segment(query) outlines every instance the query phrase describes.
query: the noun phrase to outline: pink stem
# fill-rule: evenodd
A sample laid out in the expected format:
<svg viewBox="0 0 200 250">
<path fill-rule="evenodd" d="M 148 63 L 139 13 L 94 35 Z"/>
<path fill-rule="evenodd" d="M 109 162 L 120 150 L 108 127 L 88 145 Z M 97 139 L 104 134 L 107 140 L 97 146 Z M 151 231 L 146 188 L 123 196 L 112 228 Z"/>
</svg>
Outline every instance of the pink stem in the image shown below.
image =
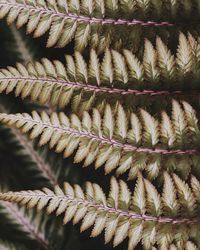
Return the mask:
<svg viewBox="0 0 200 250">
<path fill-rule="evenodd" d="M 64 80 L 58 80 L 46 78 L 42 78 L 18 77 L 0 77 L 0 81 L 9 81 L 18 80 L 16 81 L 24 80 L 32 82 L 33 84 L 39 82 L 37 81 L 43 82 L 44 85 L 47 81 L 47 83 L 58 84 L 62 87 L 71 87 L 86 90 L 84 91 L 89 91 L 97 93 L 106 93 L 110 94 L 115 93 L 113 94 L 130 95 L 134 95 L 138 96 L 143 95 L 155 96 L 166 95 L 184 95 L 184 92 L 180 90 L 176 90 L 172 91 L 168 90 L 151 90 L 145 89 L 147 90 L 127 89 L 113 88 L 97 86 L 89 84 L 77 82 L 73 82 Z M 199 95 L 199 91 L 188 91 L 187 89 L 187 94 L 198 95 Z"/>
<path fill-rule="evenodd" d="M 0 6 L 9 6 L 21 9 L 27 9 L 30 11 L 36 12 L 40 12 L 44 14 L 50 14 L 51 16 L 55 16 L 60 17 L 64 19 L 68 19 L 84 23 L 96 24 L 107 25 L 120 25 L 133 26 L 138 25 L 146 27 L 149 26 L 153 26 L 157 27 L 162 26 L 174 26 L 174 24 L 173 23 L 165 22 L 143 21 L 134 19 L 129 21 L 129 20 L 116 19 L 104 18 L 100 18 L 90 17 L 79 15 L 67 13 L 62 13 L 55 10 L 50 10 L 46 8 L 42 8 L 35 6 L 34 7 L 26 4 L 13 3 L 9 3 L 6 1 L 1 3 L 0 2 Z"/>
<path fill-rule="evenodd" d="M 27 195 L 24 191 L 22 194 L 19 192 L 7 192 L 9 193 L 0 194 L 0 199 L 8 199 L 8 200 L 12 198 L 13 196 L 12 201 L 19 200 L 15 197 L 33 197 L 37 198 L 42 199 L 42 198 L 50 200 L 55 199 L 55 198 L 61 201 L 66 200 L 66 203 L 81 205 L 82 205 L 86 207 L 92 207 L 98 209 L 96 210 L 101 210 L 107 213 L 113 214 L 131 219 L 141 220 L 145 221 L 149 221 L 167 224 L 165 223 L 178 224 L 198 224 L 200 223 L 200 219 L 199 217 L 188 219 L 190 218 L 178 218 L 159 216 L 154 216 L 141 214 L 137 214 L 129 211 L 124 211 L 118 208 L 112 208 L 104 204 L 98 204 L 93 201 L 86 200 L 79 198 L 73 197 L 69 195 L 61 196 L 51 195 L 43 194 L 45 195 L 39 194 L 27 193 Z"/>
<path fill-rule="evenodd" d="M 100 144 L 107 144 L 112 146 L 121 148 L 126 151 L 133 151 L 139 153 L 157 154 L 166 155 L 173 155 L 171 154 L 179 155 L 183 155 L 187 154 L 188 155 L 199 154 L 200 152 L 198 149 L 188 149 L 184 150 L 178 149 L 173 150 L 156 148 L 152 149 L 148 148 L 142 148 L 138 147 L 128 144 L 124 144 L 117 141 L 113 139 L 109 139 L 102 136 L 98 136 L 91 133 L 79 131 L 72 128 L 67 127 L 57 126 L 47 123 L 40 122 L 35 120 L 22 117 L 17 117 L 17 121 L 21 120 L 25 122 L 29 122 L 41 125 L 43 128 L 48 127 L 49 127 L 55 130 L 59 130 L 63 133 L 64 132 L 68 134 L 72 134 L 80 138 L 81 137 L 85 137 L 91 140 L 94 140 L 99 141 Z M 16 115 L 8 115 L 11 117 L 13 116 L 14 119 L 16 119 Z M 7 118 L 7 114 L 6 117 L 4 118 Z"/>
</svg>

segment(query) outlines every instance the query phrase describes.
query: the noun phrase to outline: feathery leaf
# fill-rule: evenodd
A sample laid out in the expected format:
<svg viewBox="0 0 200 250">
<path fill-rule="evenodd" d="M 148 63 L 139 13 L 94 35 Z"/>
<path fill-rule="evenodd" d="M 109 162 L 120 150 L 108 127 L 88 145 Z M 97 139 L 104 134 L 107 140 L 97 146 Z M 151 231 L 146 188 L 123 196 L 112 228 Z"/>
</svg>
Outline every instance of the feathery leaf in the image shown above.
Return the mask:
<svg viewBox="0 0 200 250">
<path fill-rule="evenodd" d="M 0 200 L 15 202 L 26 206 L 29 208 L 35 207 L 39 210 L 46 208 L 46 214 L 55 212 L 57 216 L 64 213 L 64 225 L 73 219 L 74 225 L 82 220 L 81 228 L 81 232 L 93 226 L 92 235 L 94 237 L 98 235 L 105 229 L 105 239 L 106 243 L 110 242 L 113 238 L 114 247 L 118 245 L 128 237 L 129 241 L 128 249 L 133 249 L 140 241 L 148 247 L 149 243 L 152 247 L 157 244 L 161 244 L 165 249 L 169 249 L 169 247 L 178 237 L 187 248 L 193 246 L 190 240 L 194 240 L 198 242 L 199 219 L 199 214 L 196 210 L 196 204 L 195 193 L 200 191 L 190 189 L 191 187 L 174 174 L 172 178 L 166 172 L 164 182 L 164 188 L 163 195 L 146 179 L 139 177 L 139 186 L 135 187 L 135 191 L 131 192 L 123 181 L 118 182 L 112 176 L 110 191 L 108 200 L 99 185 L 87 182 L 85 192 L 83 192 L 80 186 L 76 185 L 73 187 L 67 183 L 64 184 L 64 192 L 56 185 L 54 192 L 46 188 L 41 191 L 28 191 L 1 193 Z M 136 209 L 130 204 L 138 204 L 138 198 L 141 193 L 141 187 L 145 187 L 142 192 L 144 193 L 143 212 Z M 192 206 L 186 206 L 182 204 L 182 195 L 178 196 L 181 189 L 185 197 L 192 197 L 194 207 Z M 176 202 L 174 198 L 166 196 L 166 187 L 170 182 L 174 188 L 173 191 Z M 174 219 L 174 212 L 178 212 L 179 205 L 184 213 L 178 214 Z M 169 235 L 167 242 L 164 238 Z M 129 201 L 132 196 L 132 202 Z M 192 211 L 192 218 L 190 215 Z"/>
<path fill-rule="evenodd" d="M 157 120 L 144 110 L 141 110 L 141 114 L 138 118 L 137 114 L 132 113 L 129 120 L 129 115 L 125 113 L 121 105 L 118 105 L 116 112 L 107 104 L 103 116 L 95 108 L 92 117 L 85 111 L 82 120 L 75 114 L 68 117 L 62 113 L 52 113 L 49 117 L 44 111 L 40 115 L 35 111 L 30 115 L 25 113 L 12 115 L 4 114 L 0 114 L 0 118 L 1 122 L 10 126 L 18 128 L 24 133 L 30 132 L 30 139 L 40 137 L 39 145 L 49 143 L 50 148 L 54 148 L 56 152 L 63 152 L 64 157 L 68 157 L 76 151 L 75 162 L 79 162 L 84 161 L 84 166 L 87 166 L 94 162 L 97 168 L 105 164 L 105 172 L 108 173 L 117 168 L 117 174 L 121 174 L 125 172 L 129 169 L 130 171 L 129 176 L 131 179 L 135 177 L 140 169 L 147 171 L 148 175 L 150 179 L 157 177 L 160 171 L 161 164 L 163 169 L 167 169 L 171 170 L 175 168 L 184 176 L 185 170 L 176 160 L 182 161 L 186 166 L 197 167 L 199 159 L 199 142 L 195 138 L 200 134 L 189 133 L 194 131 L 194 126 L 198 125 L 188 122 L 185 118 L 185 112 L 181 105 L 177 102 L 173 101 L 172 119 L 168 118 L 168 122 L 172 128 L 168 128 L 173 139 L 169 138 L 164 130 L 163 123 Z M 119 124 L 119 116 L 122 120 Z M 195 115 L 194 109 L 192 114 Z"/>
<path fill-rule="evenodd" d="M 137 0 L 133 1 L 127 0 L 108 0 L 94 1 L 90 0 L 86 1 L 69 1 L 65 3 L 58 0 L 53 1 L 49 0 L 45 1 L 35 0 L 1 0 L 0 7 L 0 18 L 7 16 L 7 24 L 15 22 L 18 28 L 27 25 L 27 33 L 33 33 L 33 37 L 40 37 L 49 31 L 49 37 L 47 43 L 47 47 L 57 46 L 58 47 L 63 47 L 68 44 L 71 40 L 75 40 L 76 44 L 76 49 L 83 50 L 89 43 L 94 47 L 101 47 L 104 43 L 103 47 L 117 40 L 112 38 L 118 38 L 126 44 L 126 39 L 117 35 L 124 33 L 131 37 L 138 27 L 161 27 L 176 25 L 174 18 L 178 16 L 181 21 L 186 20 L 192 22 L 199 22 L 199 14 L 198 1 L 191 2 L 187 0 L 183 3 L 179 0 L 175 3 L 172 3 L 171 0 L 166 0 L 164 3 L 159 0 Z M 124 15 L 123 19 L 119 18 Z M 145 21 L 149 19 L 151 21 Z"/>
<path fill-rule="evenodd" d="M 184 78 L 185 74 L 180 67 L 176 68 L 175 59 L 158 38 L 157 51 L 153 50 L 151 42 L 146 42 L 146 47 L 144 55 L 145 58 L 143 63 L 138 60 L 130 51 L 124 50 L 123 55 L 113 50 L 111 51 L 107 49 L 101 63 L 95 51 L 91 49 L 89 65 L 79 52 L 75 52 L 74 58 L 68 55 L 66 57 L 66 67 L 60 61 L 51 61 L 44 59 L 40 62 L 30 63 L 26 66 L 18 63 L 16 68 L 12 67 L 0 70 L 0 92 L 4 92 L 9 93 L 14 92 L 16 96 L 21 96 L 22 98 L 29 97 L 34 101 L 38 101 L 42 104 L 49 102 L 53 105 L 57 105 L 63 107 L 71 102 L 74 111 L 81 113 L 85 110 L 89 110 L 94 103 L 102 103 L 102 100 L 110 101 L 119 99 L 124 100 L 123 96 L 127 96 L 131 102 L 139 97 L 170 96 L 178 95 L 181 96 L 187 93 L 197 96 L 199 95 L 199 86 L 198 77 L 193 70 L 193 67 L 187 70 L 193 77 L 192 81 L 193 85 L 191 86 L 186 82 L 188 78 Z M 159 75 L 163 83 L 158 86 L 153 86 L 154 81 Z M 184 36 L 180 35 L 180 40 Z M 188 47 L 190 42 L 187 40 Z"/>
</svg>

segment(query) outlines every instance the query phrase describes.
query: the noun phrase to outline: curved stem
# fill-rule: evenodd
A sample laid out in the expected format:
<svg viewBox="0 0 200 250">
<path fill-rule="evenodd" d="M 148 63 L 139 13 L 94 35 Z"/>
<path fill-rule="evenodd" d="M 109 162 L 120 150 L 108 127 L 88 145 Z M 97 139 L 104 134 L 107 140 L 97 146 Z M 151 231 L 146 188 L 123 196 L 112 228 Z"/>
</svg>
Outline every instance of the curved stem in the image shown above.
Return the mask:
<svg viewBox="0 0 200 250">
<path fill-rule="evenodd" d="M 95 202 L 84 199 L 73 197 L 69 195 L 62 196 L 42 194 L 25 193 L 25 191 L 22 192 L 24 193 L 16 192 L 0 193 L 0 199 L 11 200 L 12 198 L 12 202 L 22 199 L 18 197 L 22 197 L 25 198 L 27 197 L 36 198 L 37 200 L 42 199 L 51 200 L 56 198 L 59 201 L 66 201 L 66 203 L 70 203 L 71 204 L 73 203 L 77 205 L 82 205 L 85 207 L 92 207 L 100 211 L 100 210 L 110 214 L 114 214 L 120 217 L 124 217 L 129 219 L 133 219 L 145 221 L 150 221 L 163 224 L 169 223 L 174 224 L 198 224 L 200 223 L 200 219 L 199 217 L 191 218 L 177 218 L 161 216 L 155 216 L 140 214 L 135 213 L 131 211 L 125 211 L 119 208 L 113 208 L 103 204 L 98 204 Z"/>
<path fill-rule="evenodd" d="M 93 140 L 99 141 L 100 144 L 106 144 L 111 146 L 118 147 L 126 151 L 133 151 L 139 153 L 155 154 L 168 155 L 174 155 L 172 154 L 179 155 L 183 155 L 187 154 L 188 155 L 199 154 L 200 152 L 198 149 L 188 149 L 184 150 L 178 149 L 171 150 L 167 149 L 155 148 L 154 149 L 150 148 L 137 147 L 130 144 L 125 143 L 121 143 L 113 139 L 109 139 L 102 136 L 97 135 L 90 133 L 81 131 L 71 128 L 67 127 L 57 126 L 47 123 L 38 121 L 39 120 L 30 119 L 22 117 L 21 116 L 16 119 L 16 115 L 10 115 L 8 116 L 12 117 L 18 121 L 28 122 L 40 125 L 44 128 L 46 127 L 51 128 L 55 130 L 59 130 L 63 133 L 71 134 L 80 138 L 83 137 Z M 7 114 L 6 117 L 7 119 Z"/>
<path fill-rule="evenodd" d="M 167 90 L 156 90 L 146 89 L 142 90 L 132 89 L 124 89 L 109 87 L 105 87 L 97 86 L 90 84 L 82 83 L 78 82 L 74 82 L 63 80 L 58 80 L 47 78 L 43 78 L 37 77 L 39 78 L 23 77 L 16 77 L 12 76 L 14 77 L 0 77 L 0 81 L 28 81 L 34 84 L 39 82 L 37 81 L 43 82 L 43 84 L 47 83 L 60 85 L 62 87 L 70 87 L 80 89 L 97 93 L 117 94 L 124 95 L 134 95 L 139 96 L 143 95 L 152 96 L 156 96 L 177 95 L 184 95 L 184 92 L 181 90 L 171 90 L 173 91 Z M 193 91 L 187 90 L 187 96 L 188 94 L 195 95 L 199 95 L 200 93 L 197 89 L 197 91 Z"/>
</svg>

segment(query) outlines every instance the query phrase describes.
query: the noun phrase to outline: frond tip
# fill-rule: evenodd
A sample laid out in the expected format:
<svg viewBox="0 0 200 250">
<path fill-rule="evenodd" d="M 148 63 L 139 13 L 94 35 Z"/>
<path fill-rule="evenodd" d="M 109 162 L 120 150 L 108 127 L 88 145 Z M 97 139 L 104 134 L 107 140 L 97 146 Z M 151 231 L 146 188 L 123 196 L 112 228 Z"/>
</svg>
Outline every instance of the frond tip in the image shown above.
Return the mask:
<svg viewBox="0 0 200 250">
<path fill-rule="evenodd" d="M 145 250 L 157 244 L 162 245 L 162 249 L 166 249 L 178 239 L 183 245 L 188 244 L 188 241 L 193 240 L 197 242 L 200 222 L 199 212 L 197 208 L 197 203 L 199 206 L 199 190 L 194 189 L 187 184 L 175 175 L 171 176 L 167 173 L 164 173 L 164 191 L 160 193 L 150 182 L 139 175 L 134 192 L 130 192 L 125 182 L 121 180 L 118 183 L 115 178 L 111 178 L 111 184 L 110 191 L 107 198 L 99 185 L 88 182 L 86 184 L 86 191 L 84 192 L 80 186 L 76 185 L 73 187 L 68 183 L 64 183 L 64 191 L 56 186 L 54 192 L 46 188 L 42 190 L 1 193 L 0 200 L 15 202 L 25 205 L 29 208 L 37 207 L 37 211 L 45 208 L 48 214 L 55 212 L 57 216 L 64 213 L 63 223 L 65 224 L 72 220 L 74 225 L 82 220 L 81 228 L 81 232 L 93 226 L 91 237 L 97 237 L 105 228 L 105 242 L 107 243 L 113 239 L 114 246 L 118 245 L 128 237 L 129 238 L 128 249 L 134 249 L 141 240 Z M 167 192 L 166 188 L 170 183 L 174 188 Z M 200 183 L 196 180 L 196 185 L 200 186 Z M 148 237 L 153 234 L 155 237 Z"/>
<path fill-rule="evenodd" d="M 153 178 L 157 177 L 162 167 L 171 171 L 176 167 L 180 174 L 186 178 L 190 172 L 192 166 L 195 170 L 199 161 L 199 137 L 200 133 L 195 112 L 190 105 L 184 102 L 184 106 L 186 110 L 177 102 L 173 100 L 173 110 L 171 119 L 167 114 L 163 113 L 163 121 L 160 122 L 144 110 L 140 111 L 139 115 L 134 113 L 129 114 L 124 111 L 120 104 L 115 112 L 108 104 L 106 107 L 103 115 L 95 108 L 92 116 L 87 112 L 83 113 L 82 121 L 75 113 L 68 117 L 63 113 L 54 113 L 49 116 L 44 111 L 40 115 L 34 111 L 32 115 L 26 114 L 16 114 L 14 115 L 0 114 L 0 121 L 5 124 L 18 128 L 24 133 L 30 132 L 30 139 L 40 137 L 39 145 L 43 145 L 49 143 L 50 148 L 55 148 L 55 152 L 64 152 L 64 157 L 68 157 L 75 152 L 74 162 L 77 163 L 84 161 L 84 166 L 88 166 L 94 162 L 96 169 L 105 164 L 105 172 L 109 174 L 112 170 L 117 169 L 117 174 L 122 174 L 128 170 L 130 179 L 134 178 L 138 172 L 143 170 L 148 173 L 148 178 Z M 185 120 L 184 128 L 179 118 L 180 113 Z M 192 115 L 189 115 L 192 109 Z M 178 165 L 181 159 L 181 165 Z"/>
</svg>

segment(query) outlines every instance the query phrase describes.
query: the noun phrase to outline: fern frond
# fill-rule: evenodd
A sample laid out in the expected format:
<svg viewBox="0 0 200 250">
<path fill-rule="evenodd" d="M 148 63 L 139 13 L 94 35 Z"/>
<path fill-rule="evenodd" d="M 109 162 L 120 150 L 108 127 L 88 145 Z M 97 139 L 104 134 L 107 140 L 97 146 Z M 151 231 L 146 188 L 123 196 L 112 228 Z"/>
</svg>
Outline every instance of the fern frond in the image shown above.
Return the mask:
<svg viewBox="0 0 200 250">
<path fill-rule="evenodd" d="M 186 248 L 195 246 L 191 241 L 198 242 L 199 219 L 199 210 L 196 205 L 200 203 L 195 198 L 197 192 L 198 196 L 198 191 L 175 175 L 171 176 L 165 172 L 164 187 L 164 191 L 158 191 L 154 185 L 140 175 L 139 176 L 135 190 L 130 191 L 125 182 L 121 180 L 118 183 L 113 176 L 111 179 L 110 193 L 106 196 L 99 185 L 88 182 L 86 184 L 85 193 L 78 184 L 73 187 L 68 183 L 64 183 L 64 189 L 62 190 L 57 185 L 53 192 L 45 187 L 43 190 L 0 193 L 0 200 L 15 202 L 27 206 L 29 209 L 35 207 L 39 210 L 46 208 L 46 214 L 54 213 L 58 215 L 64 214 L 63 222 L 65 224 L 72 220 L 74 225 L 82 221 L 81 228 L 81 232 L 89 228 L 94 227 L 90 236 L 97 237 L 105 228 L 105 242 L 108 243 L 113 239 L 114 246 L 118 245 L 128 237 L 129 241 L 128 249 L 134 249 L 141 240 L 145 250 L 150 244 L 151 248 L 157 244 L 162 245 L 162 249 L 168 249 L 178 238 Z M 173 187 L 171 197 L 166 194 L 166 187 L 170 183 Z M 188 205 L 186 206 L 182 204 L 183 193 Z M 142 193 L 145 195 L 140 196 L 140 202 L 137 197 Z M 193 204 L 190 203 L 192 196 Z"/>
<path fill-rule="evenodd" d="M 37 242 L 41 249 L 48 250 L 52 250 L 52 249 L 49 242 L 47 240 L 45 236 L 42 232 L 40 232 L 31 220 L 23 212 L 15 205 L 9 202 L 0 200 L 1 211 L 2 209 L 4 210 L 3 213 L 5 213 L 12 222 L 13 224 L 16 223 L 16 224 L 19 228 L 21 230 L 26 234 L 27 234 L 30 239 L 32 239 Z"/>
<path fill-rule="evenodd" d="M 18 114 L 12 115 L 4 114 L 0 114 L 0 119 L 2 123 L 18 128 L 24 133 L 30 132 L 30 138 L 33 139 L 40 136 L 40 140 L 39 144 L 42 145 L 49 143 L 50 148 L 55 148 L 55 152 L 64 152 L 64 157 L 68 157 L 76 151 L 74 159 L 76 163 L 80 162 L 84 160 L 84 166 L 87 166 L 94 162 L 96 169 L 105 164 L 105 172 L 108 173 L 117 168 L 117 174 L 121 174 L 130 169 L 129 176 L 130 179 L 134 178 L 139 170 L 145 170 L 148 174 L 148 178 L 155 178 L 161 170 L 160 167 L 162 164 L 162 170 L 166 168 L 172 170 L 177 163 L 176 159 L 182 160 L 189 168 L 198 165 L 199 159 L 199 141 L 195 138 L 199 138 L 200 130 L 195 127 L 194 130 L 191 120 L 184 119 L 184 129 L 179 118 L 179 113 L 182 113 L 182 118 L 186 117 L 186 113 L 179 103 L 173 101 L 172 119 L 167 117 L 169 125 L 159 121 L 142 109 L 138 115 L 133 113 L 131 115 L 125 112 L 120 104 L 118 105 L 116 113 L 107 104 L 103 115 L 100 114 L 98 110 L 93 109 L 93 117 L 84 111 L 82 121 L 78 116 L 73 113 L 69 118 L 63 113 L 54 113 L 49 116 L 43 111 L 40 115 L 34 111 L 32 115 L 26 114 Z M 177 170 L 183 174 L 185 170 L 181 165 Z M 196 111 L 192 110 L 194 116 Z M 166 131 L 165 126 L 169 126 Z"/>
<path fill-rule="evenodd" d="M 183 5 L 180 0 L 177 1 L 176 10 L 172 6 L 171 0 L 167 0 L 163 4 L 162 0 L 144 1 L 137 0 L 133 1 L 126 0 L 114 1 L 107 0 L 97 1 L 69 1 L 65 2 L 57 0 L 53 1 L 25 0 L 2 0 L 0 4 L 0 18 L 4 18 L 7 14 L 7 20 L 8 24 L 16 22 L 18 28 L 27 25 L 27 33 L 34 33 L 34 37 L 38 37 L 43 35 L 49 31 L 49 35 L 47 47 L 57 46 L 58 47 L 63 47 L 71 41 L 75 40 L 77 50 L 82 50 L 90 43 L 94 47 L 98 47 L 98 45 L 105 47 L 114 41 L 113 36 L 117 37 L 124 43 L 126 39 L 117 35 L 118 30 L 120 34 L 125 33 L 130 36 L 135 33 L 134 29 L 141 27 L 163 27 L 176 25 L 174 19 L 174 15 L 180 19 L 177 25 L 184 20 L 198 23 L 199 17 L 198 0 Z M 124 15 L 124 19 L 120 18 Z"/>
<path fill-rule="evenodd" d="M 27 44 L 26 46 L 26 41 L 24 41 L 22 36 L 19 31 L 18 31 L 14 25 L 11 25 L 10 29 L 12 34 L 15 41 L 16 46 L 15 50 L 19 53 L 19 57 L 22 61 L 26 63 L 29 62 L 33 61 L 34 59 L 33 52 L 29 49 L 28 48 Z"/>
<path fill-rule="evenodd" d="M 81 3 L 78 1 L 72 1 L 64 3 L 58 0 L 51 2 L 53 1 L 26 0 L 22 1 L 18 0 L 10 0 L 6 1 L 1 1 L 0 6 L 0 18 L 4 18 L 7 14 L 7 20 L 8 24 L 16 22 L 18 28 L 19 28 L 26 24 L 27 26 L 27 33 L 34 33 L 34 37 L 39 37 L 43 35 L 49 30 L 49 37 L 47 43 L 47 47 L 57 46 L 58 47 L 63 47 L 68 44 L 71 40 L 75 40 L 77 50 L 83 50 L 88 44 L 88 40 L 95 48 L 98 44 L 98 40 L 106 40 L 105 45 L 110 43 L 113 39 L 110 39 L 117 29 L 121 29 L 121 32 L 126 32 L 131 30 L 130 26 L 139 26 L 143 27 L 150 26 L 172 26 L 171 22 L 161 22 L 140 20 L 132 19 L 132 12 L 134 9 L 135 5 L 117 4 L 117 1 L 106 1 L 108 0 L 93 3 L 92 1 L 82 1 Z M 125 19 L 119 19 L 119 13 L 125 11 Z M 127 17 L 127 12 L 129 12 L 129 17 Z M 131 5 L 132 9 L 128 9 Z M 93 38 L 97 35 L 97 39 Z M 113 32 L 111 31 L 113 27 Z"/>
<path fill-rule="evenodd" d="M 30 96 L 33 101 L 38 101 L 42 104 L 49 102 L 53 105 L 57 105 L 62 108 L 71 101 L 74 111 L 80 113 L 84 110 L 89 110 L 94 102 L 98 103 L 105 99 L 108 101 L 119 98 L 123 101 L 125 96 L 129 97 L 129 100 L 133 102 L 133 95 L 135 100 L 142 96 L 152 97 L 157 96 L 183 96 L 187 93 L 197 96 L 199 95 L 199 76 L 197 68 L 191 67 L 187 70 L 191 77 L 189 80 L 185 75 L 185 71 L 179 67 L 180 61 L 184 61 L 184 54 L 183 59 L 179 49 L 177 59 L 171 53 L 163 43 L 159 37 L 157 40 L 157 49 L 154 49 L 150 41 L 146 42 L 144 56 L 144 60 L 140 61 L 137 57 L 128 50 L 124 50 L 123 55 L 113 50 L 106 50 L 102 62 L 98 57 L 94 49 L 90 51 L 90 59 L 88 64 L 79 52 L 75 52 L 74 57 L 66 55 L 66 66 L 57 60 L 52 62 L 47 59 L 42 59 L 42 61 L 33 64 L 29 63 L 26 67 L 18 63 L 16 68 L 12 67 L 0 70 L 0 92 L 5 92 L 7 93 L 14 92 L 16 96 L 20 96 L 23 98 Z M 179 41 L 186 40 L 192 52 L 192 46 L 189 45 L 189 40 L 182 33 Z M 197 65 L 196 59 L 191 52 L 191 56 L 192 65 Z M 192 85 L 188 84 L 192 79 Z M 199 63 L 200 61 L 200 52 L 199 54 Z M 156 87 L 153 83 L 156 81 Z M 200 45 L 199 41 L 195 41 Z M 158 84 L 158 79 L 161 83 Z"/>
<path fill-rule="evenodd" d="M 53 172 L 50 165 L 47 163 L 45 161 L 34 148 L 32 143 L 28 140 L 28 138 L 23 135 L 19 130 L 15 129 L 12 128 L 12 132 L 16 137 L 16 138 L 23 148 L 24 151 L 29 155 L 33 162 L 35 162 L 36 165 L 38 169 L 41 173 L 52 185 L 56 185 L 58 183 L 56 173 Z"/>
<path fill-rule="evenodd" d="M 19 156 L 19 151 L 21 156 L 24 159 L 28 159 L 28 160 L 25 164 L 25 165 L 33 163 L 34 168 L 35 168 L 39 171 L 39 175 L 45 178 L 50 184 L 54 186 L 58 183 L 58 179 L 57 174 L 53 171 L 51 166 L 45 160 L 34 146 L 34 143 L 32 142 L 24 135 L 18 130 L 14 128 L 8 129 L 4 127 L 2 132 L 0 132 L 7 136 L 6 137 L 7 146 L 8 148 L 13 147 L 13 149 Z M 0 105 L 0 108 L 1 112 L 10 112 L 7 107 L 4 107 L 4 105 Z"/>
</svg>

